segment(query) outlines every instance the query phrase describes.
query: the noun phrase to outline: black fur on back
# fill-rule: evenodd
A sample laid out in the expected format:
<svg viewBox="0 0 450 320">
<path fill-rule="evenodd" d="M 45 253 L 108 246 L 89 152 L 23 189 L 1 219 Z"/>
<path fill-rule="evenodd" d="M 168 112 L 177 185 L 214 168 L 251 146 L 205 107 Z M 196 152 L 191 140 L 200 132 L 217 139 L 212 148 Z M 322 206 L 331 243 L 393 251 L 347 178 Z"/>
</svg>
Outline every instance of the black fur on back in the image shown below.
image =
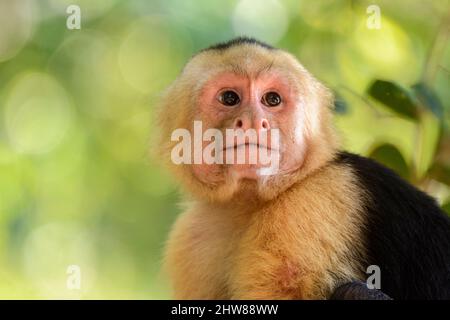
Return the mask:
<svg viewBox="0 0 450 320">
<path fill-rule="evenodd" d="M 363 188 L 367 191 L 369 196 L 365 203 L 367 214 L 365 237 L 362 241 L 366 244 L 367 254 L 366 267 L 370 265 L 379 265 L 381 272 L 381 290 L 394 299 L 450 299 L 450 219 L 439 207 L 433 198 L 422 192 L 401 178 L 391 170 L 370 159 L 349 153 L 343 152 L 338 155 L 336 162 L 351 166 L 355 171 Z"/>
</svg>

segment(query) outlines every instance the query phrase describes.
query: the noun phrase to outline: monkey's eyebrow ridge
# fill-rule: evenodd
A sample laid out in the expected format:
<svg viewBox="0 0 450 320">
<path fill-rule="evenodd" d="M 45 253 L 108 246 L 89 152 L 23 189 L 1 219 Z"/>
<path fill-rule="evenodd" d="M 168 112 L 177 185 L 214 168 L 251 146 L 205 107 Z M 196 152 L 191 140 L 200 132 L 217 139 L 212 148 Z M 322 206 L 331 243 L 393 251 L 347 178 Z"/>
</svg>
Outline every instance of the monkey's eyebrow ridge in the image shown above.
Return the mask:
<svg viewBox="0 0 450 320">
<path fill-rule="evenodd" d="M 249 78 L 251 76 L 248 71 L 241 67 L 240 65 L 236 64 L 231 64 L 231 71 L 237 75 L 243 76 Z M 258 78 L 263 72 L 268 72 L 272 68 L 274 64 L 274 60 L 273 60 L 268 64 L 263 66 L 256 71 L 254 75 L 254 78 Z"/>
</svg>

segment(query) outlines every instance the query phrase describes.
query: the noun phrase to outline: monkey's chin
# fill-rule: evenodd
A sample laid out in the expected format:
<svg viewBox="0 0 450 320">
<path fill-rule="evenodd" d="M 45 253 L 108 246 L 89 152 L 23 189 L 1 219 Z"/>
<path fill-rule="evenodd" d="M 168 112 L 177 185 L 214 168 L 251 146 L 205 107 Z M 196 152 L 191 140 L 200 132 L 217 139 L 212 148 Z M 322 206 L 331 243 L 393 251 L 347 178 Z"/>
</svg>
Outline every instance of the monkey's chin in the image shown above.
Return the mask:
<svg viewBox="0 0 450 320">
<path fill-rule="evenodd" d="M 229 169 L 229 173 L 234 177 L 232 178 L 237 179 L 258 180 L 261 176 L 260 171 L 262 167 L 257 165 L 232 165 Z"/>
</svg>

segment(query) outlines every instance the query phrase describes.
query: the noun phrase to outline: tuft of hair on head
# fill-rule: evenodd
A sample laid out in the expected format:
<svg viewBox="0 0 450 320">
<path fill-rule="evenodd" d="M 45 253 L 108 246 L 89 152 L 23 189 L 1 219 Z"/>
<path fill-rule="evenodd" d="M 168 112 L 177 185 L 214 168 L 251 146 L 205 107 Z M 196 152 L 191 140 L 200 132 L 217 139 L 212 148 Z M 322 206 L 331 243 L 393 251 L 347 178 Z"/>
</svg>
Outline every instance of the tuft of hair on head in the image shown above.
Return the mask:
<svg viewBox="0 0 450 320">
<path fill-rule="evenodd" d="M 227 41 L 218 43 L 210 46 L 200 51 L 200 52 L 207 51 L 215 50 L 218 51 L 223 51 L 235 46 L 239 46 L 247 44 L 248 45 L 253 45 L 261 47 L 270 50 L 275 50 L 276 48 L 268 44 L 258 40 L 257 39 L 245 36 L 240 36 Z"/>
</svg>

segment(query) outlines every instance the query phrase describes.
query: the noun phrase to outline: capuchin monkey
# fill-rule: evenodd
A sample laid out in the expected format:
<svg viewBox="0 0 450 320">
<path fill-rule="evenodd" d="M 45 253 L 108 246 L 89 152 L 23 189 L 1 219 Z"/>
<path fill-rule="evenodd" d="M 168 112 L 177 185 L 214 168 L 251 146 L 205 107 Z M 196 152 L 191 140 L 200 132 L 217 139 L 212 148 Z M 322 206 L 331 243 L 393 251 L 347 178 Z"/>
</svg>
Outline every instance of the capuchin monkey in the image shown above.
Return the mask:
<svg viewBox="0 0 450 320">
<path fill-rule="evenodd" d="M 180 215 L 172 229 L 166 248 L 165 267 L 173 284 L 175 299 L 341 299 L 450 299 L 450 221 L 432 198 L 400 178 L 396 173 L 370 159 L 340 150 L 339 140 L 332 123 L 333 96 L 328 89 L 311 75 L 291 54 L 250 38 L 238 38 L 206 48 L 193 56 L 163 96 L 159 116 L 161 139 L 159 144 L 160 152 L 186 192 L 185 211 Z M 247 157 L 252 150 L 274 152 L 279 163 L 268 170 L 258 159 L 256 163 L 223 162 L 228 152 L 244 149 Z M 179 152 L 180 136 L 173 133 L 178 129 L 195 136 L 195 123 L 201 123 L 202 132 L 210 134 L 193 148 Z M 217 147 L 212 154 L 217 162 L 173 161 L 176 154 L 188 160 L 211 143 Z M 253 130 L 258 133 L 256 140 L 248 136 L 238 144 L 237 135 L 220 145 L 218 138 L 229 130 Z M 379 266 L 381 279 L 379 291 L 368 289 L 366 269 L 372 265 Z M 260 139 L 263 133 L 278 132 L 278 139 Z"/>
</svg>

